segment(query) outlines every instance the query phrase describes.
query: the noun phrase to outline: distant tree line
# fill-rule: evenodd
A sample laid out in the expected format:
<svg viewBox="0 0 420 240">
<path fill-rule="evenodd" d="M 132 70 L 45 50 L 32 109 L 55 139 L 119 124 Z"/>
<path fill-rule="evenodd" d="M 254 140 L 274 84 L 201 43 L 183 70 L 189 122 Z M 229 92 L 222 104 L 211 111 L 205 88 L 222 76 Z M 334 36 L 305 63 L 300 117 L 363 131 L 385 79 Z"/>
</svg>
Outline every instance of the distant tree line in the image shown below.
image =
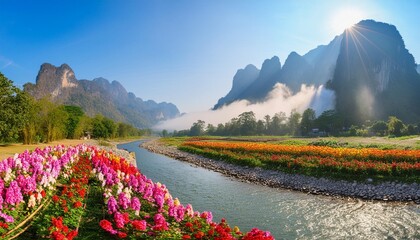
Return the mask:
<svg viewBox="0 0 420 240">
<path fill-rule="evenodd" d="M 419 134 L 420 124 L 405 124 L 400 120 L 392 115 L 387 122 L 380 120 L 372 122 L 368 121 L 364 124 L 360 126 L 352 125 L 348 127 L 345 124 L 345 119 L 334 110 L 326 110 L 317 118 L 314 109 L 308 108 L 301 114 L 294 110 L 288 116 L 283 112 L 276 113 L 274 116 L 267 115 L 262 119 L 256 119 L 255 113 L 251 111 L 242 113 L 238 117 L 232 118 L 229 122 L 215 126 L 211 124 L 207 124 L 202 120 L 198 120 L 188 129 L 170 133 L 166 130 L 162 130 L 162 136 L 200 136 L 204 135 L 217 136 L 239 136 L 262 135 L 285 135 L 309 137 L 322 136 L 395 136 L 414 135 Z"/>
<path fill-rule="evenodd" d="M 87 116 L 80 107 L 63 105 L 54 103 L 47 98 L 36 100 L 29 95 L 13 85 L 13 82 L 0 73 L 0 143 L 9 142 L 21 142 L 28 144 L 43 142 L 49 142 L 66 138 L 71 139 L 77 139 L 89 136 L 96 138 L 108 138 L 138 136 L 148 133 L 148 130 L 141 130 L 136 128 L 129 124 L 114 121 L 101 115 L 97 115 L 93 117 Z"/>
</svg>

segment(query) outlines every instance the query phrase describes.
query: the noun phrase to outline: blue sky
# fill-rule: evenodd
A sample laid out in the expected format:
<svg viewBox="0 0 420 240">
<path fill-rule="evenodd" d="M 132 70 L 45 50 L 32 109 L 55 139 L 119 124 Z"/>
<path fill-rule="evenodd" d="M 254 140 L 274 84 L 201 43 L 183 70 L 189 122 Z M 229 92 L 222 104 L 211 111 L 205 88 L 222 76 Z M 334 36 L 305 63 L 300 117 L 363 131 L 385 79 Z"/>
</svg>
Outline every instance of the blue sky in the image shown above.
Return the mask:
<svg viewBox="0 0 420 240">
<path fill-rule="evenodd" d="M 283 64 L 288 54 L 293 51 L 303 54 L 321 44 L 326 44 L 343 31 L 341 23 L 369 18 L 395 25 L 403 37 L 407 47 L 418 63 L 420 58 L 420 1 L 412 0 L 328 1 L 298 0 L 294 1 L 274 0 L 180 0 L 120 1 L 114 0 L 66 1 L 46 1 L 0 0 L 0 71 L 20 86 L 27 82 L 34 82 L 41 63 L 48 62 L 58 66 L 65 62 L 72 67 L 78 79 L 90 79 L 100 77 L 121 82 L 127 89 L 142 98 L 175 103 L 182 112 L 188 112 L 209 109 L 230 90 L 233 77 L 237 70 L 251 63 L 260 68 L 264 59 L 277 55 Z"/>
</svg>

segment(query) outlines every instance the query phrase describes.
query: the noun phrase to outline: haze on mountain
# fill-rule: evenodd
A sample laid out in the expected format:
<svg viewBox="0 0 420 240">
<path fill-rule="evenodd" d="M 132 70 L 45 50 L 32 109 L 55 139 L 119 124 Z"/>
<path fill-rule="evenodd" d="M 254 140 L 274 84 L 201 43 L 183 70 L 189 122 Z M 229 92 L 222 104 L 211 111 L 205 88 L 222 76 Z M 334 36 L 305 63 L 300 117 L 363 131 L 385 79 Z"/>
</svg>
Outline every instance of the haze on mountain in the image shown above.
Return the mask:
<svg viewBox="0 0 420 240">
<path fill-rule="evenodd" d="M 37 99 L 45 97 L 49 97 L 54 101 L 62 104 L 79 106 L 84 110 L 87 115 L 92 116 L 99 114 L 117 121 L 129 123 L 138 128 L 145 128 L 150 127 L 159 121 L 173 118 L 179 116 L 179 110 L 174 104 L 165 102 L 157 103 L 152 100 L 143 101 L 142 99 L 129 92 L 117 81 L 111 82 L 104 78 L 96 78 L 92 80 L 84 80 L 86 79 L 77 80 L 73 71 L 66 63 L 58 67 L 52 65 L 44 62 L 41 66 L 38 74 L 36 78 L 36 83 L 25 83 L 24 90 Z"/>
<path fill-rule="evenodd" d="M 183 129 L 187 128 L 200 119 L 212 124 L 227 122 L 241 113 L 247 111 L 254 111 L 259 119 L 268 114 L 272 115 L 283 110 L 287 114 L 294 109 L 302 112 L 309 107 L 314 108 L 318 116 L 325 110 L 335 109 L 345 119 L 344 123 L 348 128 L 353 124 L 360 124 L 367 120 L 387 119 L 391 115 L 410 123 L 420 122 L 420 97 L 418 93 L 420 89 L 420 66 L 415 64 L 414 58 L 405 47 L 404 41 L 395 26 L 372 20 L 363 20 L 334 38 L 329 44 L 320 46 L 308 52 L 302 56 L 295 52 L 291 52 L 282 67 L 277 56 L 265 60 L 260 69 L 253 65 L 248 65 L 243 69 L 238 70 L 234 76 L 231 90 L 215 104 L 213 110 L 184 115 L 180 118 L 162 122 L 156 126 L 160 129 Z"/>
</svg>

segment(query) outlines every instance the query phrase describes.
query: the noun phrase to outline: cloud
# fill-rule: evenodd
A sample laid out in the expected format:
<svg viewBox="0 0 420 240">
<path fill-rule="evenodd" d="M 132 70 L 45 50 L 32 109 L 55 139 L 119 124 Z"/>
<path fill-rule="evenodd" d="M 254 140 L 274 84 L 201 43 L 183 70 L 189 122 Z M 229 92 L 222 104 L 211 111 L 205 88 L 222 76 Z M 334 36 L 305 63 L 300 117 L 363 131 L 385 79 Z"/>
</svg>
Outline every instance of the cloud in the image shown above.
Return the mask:
<svg viewBox="0 0 420 240">
<path fill-rule="evenodd" d="M 0 56 L 0 70 L 2 70 L 10 66 L 14 65 L 14 62 L 11 60 L 2 56 Z"/>
<path fill-rule="evenodd" d="M 317 115 L 321 114 L 325 110 L 333 109 L 335 102 L 335 93 L 331 90 L 325 89 L 322 85 L 318 87 L 302 85 L 300 91 L 293 95 L 289 88 L 283 84 L 277 83 L 269 94 L 266 101 L 259 103 L 250 103 L 249 101 L 243 100 L 234 102 L 217 110 L 210 110 L 185 114 L 177 118 L 161 122 L 154 126 L 154 129 L 159 130 L 167 129 L 171 131 L 176 130 L 189 129 L 194 122 L 201 120 L 214 125 L 221 123 L 225 123 L 242 113 L 248 111 L 253 111 L 255 114 L 257 119 L 262 119 L 266 115 L 272 116 L 276 113 L 281 112 L 288 114 L 294 109 L 301 113 L 305 110 L 310 107 L 314 109 Z"/>
</svg>

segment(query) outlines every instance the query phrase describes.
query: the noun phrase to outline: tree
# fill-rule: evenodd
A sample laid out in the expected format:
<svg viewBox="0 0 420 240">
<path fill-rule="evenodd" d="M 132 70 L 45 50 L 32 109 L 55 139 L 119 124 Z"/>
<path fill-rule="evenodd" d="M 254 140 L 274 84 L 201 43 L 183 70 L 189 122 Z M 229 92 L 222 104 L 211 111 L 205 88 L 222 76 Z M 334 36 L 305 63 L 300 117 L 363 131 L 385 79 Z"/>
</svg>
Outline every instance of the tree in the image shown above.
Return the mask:
<svg viewBox="0 0 420 240">
<path fill-rule="evenodd" d="M 107 138 L 114 138 L 116 135 L 117 130 L 117 126 L 115 122 L 112 120 L 108 118 L 104 117 L 102 120 L 103 125 L 104 125 L 107 130 L 108 134 L 109 135 L 103 137 Z"/>
<path fill-rule="evenodd" d="M 214 125 L 210 124 L 208 124 L 206 130 L 206 134 L 209 135 L 215 135 L 216 129 Z"/>
<path fill-rule="evenodd" d="M 256 126 L 256 134 L 259 135 L 264 135 L 265 133 L 265 125 L 264 121 L 260 120 L 258 120 Z"/>
<path fill-rule="evenodd" d="M 72 139 L 75 138 L 75 132 L 77 125 L 78 125 L 81 118 L 84 114 L 84 113 L 81 107 L 77 106 L 76 106 L 66 105 L 68 106 L 64 106 L 64 110 L 67 112 L 68 116 L 66 123 L 66 138 Z"/>
<path fill-rule="evenodd" d="M 269 130 L 271 122 L 271 119 L 270 115 L 266 115 L 264 116 L 265 130 L 265 134 L 269 134 Z"/>
<path fill-rule="evenodd" d="M 84 137 L 86 133 L 91 133 L 92 135 L 93 129 L 93 119 L 85 115 L 81 117 L 78 124 L 75 129 L 74 134 L 74 138 L 78 138 L 77 139 Z"/>
<path fill-rule="evenodd" d="M 92 120 L 92 131 L 93 137 L 98 138 L 106 138 L 111 134 L 108 132 L 108 128 L 104 125 L 103 121 L 104 117 L 101 115 L 96 115 Z"/>
<path fill-rule="evenodd" d="M 341 118 L 339 114 L 334 110 L 327 110 L 322 113 L 315 121 L 315 126 L 317 126 L 321 131 L 325 131 L 327 133 L 338 134 L 338 133 L 343 126 L 343 123 Z"/>
<path fill-rule="evenodd" d="M 284 123 L 285 122 L 287 118 L 285 113 L 283 112 L 278 112 L 280 113 L 276 113 L 272 119 L 267 130 L 267 134 L 270 135 L 282 135 L 286 134 L 286 127 Z"/>
<path fill-rule="evenodd" d="M 52 106 L 54 107 L 50 108 L 44 120 L 44 128 L 46 135 L 46 142 L 49 142 L 65 138 L 66 136 L 66 128 L 65 128 L 68 117 L 68 113 L 65 111 L 64 106 Z"/>
<path fill-rule="evenodd" d="M 387 133 L 386 132 L 388 129 L 387 123 L 384 121 L 376 121 L 370 128 L 371 131 L 377 135 L 382 136 L 383 136 Z"/>
<path fill-rule="evenodd" d="M 205 121 L 199 120 L 197 122 L 193 123 L 192 127 L 190 129 L 190 135 L 193 136 L 199 136 L 203 135 L 205 126 Z"/>
<path fill-rule="evenodd" d="M 253 135 L 255 134 L 257 122 L 256 124 L 256 118 L 254 112 L 250 111 L 249 112 L 245 112 L 241 113 L 238 117 L 238 121 L 240 126 L 240 134 L 244 136 L 248 136 Z"/>
<path fill-rule="evenodd" d="M 314 122 L 316 118 L 315 112 L 313 109 L 309 108 L 305 110 L 302 115 L 302 119 L 300 125 L 301 133 L 306 136 L 312 129 L 314 125 Z"/>
<path fill-rule="evenodd" d="M 397 136 L 401 136 L 404 128 L 405 127 L 402 121 L 394 116 L 390 116 L 388 122 L 388 133 L 391 135 Z"/>
<path fill-rule="evenodd" d="M 4 142 L 15 141 L 19 138 L 19 135 L 28 121 L 28 115 L 30 108 L 30 97 L 25 93 L 15 86 L 14 86 L 12 81 L 7 78 L 0 72 L 0 142 Z"/>
<path fill-rule="evenodd" d="M 221 123 L 220 122 L 217 126 L 216 130 L 215 131 L 215 135 L 220 136 L 224 136 L 225 134 L 225 126 Z"/>
<path fill-rule="evenodd" d="M 295 136 L 299 134 L 299 125 L 301 117 L 301 114 L 296 111 L 297 110 L 292 110 L 292 111 L 288 120 L 288 126 L 290 134 Z"/>
<path fill-rule="evenodd" d="M 162 129 L 161 136 L 163 137 L 167 137 L 168 136 L 168 132 L 165 128 L 163 131 Z"/>
</svg>

